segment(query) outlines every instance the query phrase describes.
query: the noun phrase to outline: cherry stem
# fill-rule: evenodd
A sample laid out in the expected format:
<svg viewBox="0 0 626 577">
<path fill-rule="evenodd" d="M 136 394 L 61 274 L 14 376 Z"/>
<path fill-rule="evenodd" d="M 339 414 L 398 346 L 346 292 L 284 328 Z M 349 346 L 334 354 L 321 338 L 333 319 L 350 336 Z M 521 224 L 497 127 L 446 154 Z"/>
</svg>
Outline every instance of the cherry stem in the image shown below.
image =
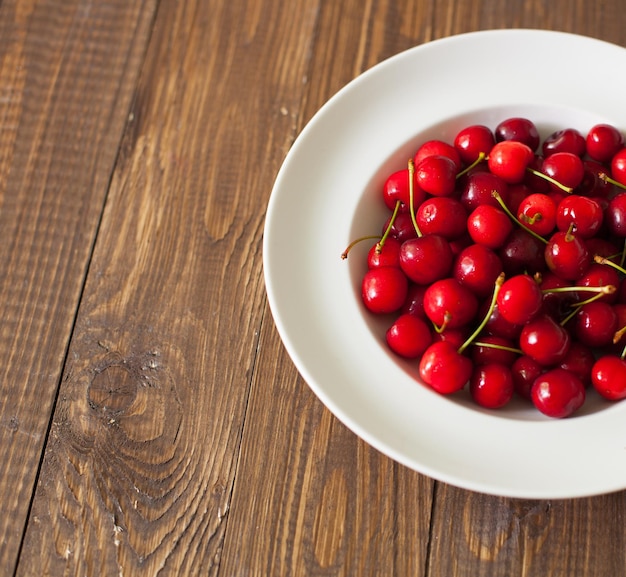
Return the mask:
<svg viewBox="0 0 626 577">
<path fill-rule="evenodd" d="M 595 255 L 594 258 L 594 262 L 598 263 L 599 264 L 603 264 L 611 267 L 614 268 L 620 272 L 624 274 L 626 274 L 626 269 L 619 265 L 606 258 L 599 255 Z"/>
<path fill-rule="evenodd" d="M 400 208 L 401 202 L 400 200 L 397 200 L 391 217 L 388 225 L 382 237 L 377 245 L 376 251 L 379 255 L 382 250 L 384 244 L 390 233 Z"/>
<path fill-rule="evenodd" d="M 513 347 L 509 347 L 504 345 L 500 345 L 495 343 L 491 343 L 480 341 L 474 341 L 471 345 L 477 346 L 481 346 L 486 348 L 490 348 L 500 350 L 514 353 L 522 355 L 524 354 L 522 350 Z"/>
<path fill-rule="evenodd" d="M 612 178 L 607 174 L 604 172 L 602 172 L 598 174 L 599 178 L 606 183 L 611 184 L 620 188 L 626 190 L 626 184 L 624 184 Z"/>
<path fill-rule="evenodd" d="M 344 260 L 348 258 L 348 253 L 354 246 L 362 241 L 369 240 L 380 240 L 382 236 L 378 235 L 367 236 L 361 237 L 353 241 L 349 244 L 341 255 L 341 259 Z"/>
<path fill-rule="evenodd" d="M 544 243 L 544 244 L 548 244 L 548 241 L 539 235 L 528 227 L 517 218 L 515 216 L 506 205 L 503 200 L 499 193 L 494 189 L 491 194 L 496 200 L 501 207 L 504 212 L 516 223 L 520 226 L 527 232 L 537 239 Z"/>
<path fill-rule="evenodd" d="M 573 189 L 562 184 L 553 178 L 541 172 L 530 167 L 527 167 L 527 170 L 532 174 L 545 180 L 546 180 L 560 189 L 568 193 L 572 193 Z"/>
<path fill-rule="evenodd" d="M 626 326 L 623 327 L 615 332 L 613 339 L 613 344 L 617 344 L 626 333 Z M 622 358 L 624 357 L 624 353 L 622 353 Z M 626 351 L 626 348 L 623 350 Z"/>
<path fill-rule="evenodd" d="M 577 286 L 557 287 L 545 289 L 541 290 L 543 294 L 552 293 L 581 292 L 587 292 L 600 293 L 600 296 L 604 295 L 613 294 L 615 293 L 617 289 L 615 285 L 606 285 L 602 286 Z"/>
<path fill-rule="evenodd" d="M 415 170 L 414 161 L 411 157 L 408 161 L 409 185 L 409 202 L 410 214 L 413 225 L 415 230 L 418 237 L 422 237 L 422 233 L 417 223 L 415 215 L 414 198 L 414 174 Z"/>
<path fill-rule="evenodd" d="M 606 294 L 612 294 L 609 292 L 596 292 L 596 294 L 588 299 L 572 304 L 573 310 L 561 321 L 560 325 L 564 327 L 580 310 L 584 305 L 591 303 L 602 298 Z M 606 285 L 608 286 L 612 286 L 614 285 Z M 605 288 L 604 286 L 599 288 Z M 593 288 L 591 287 L 585 287 L 588 288 Z M 580 288 L 585 288 L 584 286 Z"/>
<path fill-rule="evenodd" d="M 496 305 L 497 297 L 500 290 L 505 279 L 505 274 L 501 273 L 496 280 L 491 302 L 486 314 L 481 322 L 475 330 L 463 344 L 458 348 L 458 353 L 462 354 L 467 347 L 474 341 L 486 325 L 493 312 Z"/>
<path fill-rule="evenodd" d="M 466 174 L 476 166 L 481 163 L 481 162 L 487 158 L 487 155 L 483 152 L 481 151 L 478 156 L 476 160 L 475 160 L 469 165 L 458 173 L 457 173 L 456 177 L 457 179 Z"/>
</svg>

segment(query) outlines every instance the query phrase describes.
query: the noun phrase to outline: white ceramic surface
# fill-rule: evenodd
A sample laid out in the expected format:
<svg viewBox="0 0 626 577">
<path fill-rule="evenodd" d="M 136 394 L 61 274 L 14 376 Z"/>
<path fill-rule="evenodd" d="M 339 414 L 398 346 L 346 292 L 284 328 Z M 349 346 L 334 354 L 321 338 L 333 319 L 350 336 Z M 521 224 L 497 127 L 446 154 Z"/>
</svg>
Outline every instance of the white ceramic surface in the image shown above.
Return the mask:
<svg viewBox="0 0 626 577">
<path fill-rule="evenodd" d="M 321 108 L 297 138 L 277 177 L 268 207 L 264 235 L 264 273 L 270 307 L 287 352 L 314 393 L 343 423 L 372 446 L 406 466 L 449 484 L 485 493 L 526 498 L 567 498 L 605 493 L 626 488 L 626 403 L 608 404 L 592 393 L 577 417 L 551 421 L 520 400 L 499 411 L 480 410 L 463 393 L 449 397 L 440 396 L 416 380 L 415 363 L 402 362 L 390 354 L 382 342 L 389 319 L 377 319 L 364 312 L 359 295 L 367 245 L 358 245 L 345 262 L 339 255 L 352 239 L 369 234 L 379 234 L 385 214 L 379 192 L 388 173 L 404 167 L 419 143 L 431 138 L 452 139 L 460 127 L 476 122 L 494 126 L 511 115 L 532 118 L 544 136 L 559 128 L 574 127 L 584 132 L 597 122 L 609 122 L 626 131 L 626 49 L 592 39 L 556 32 L 529 30 L 496 30 L 455 36 L 421 45 L 382 62 L 348 84 Z"/>
</svg>

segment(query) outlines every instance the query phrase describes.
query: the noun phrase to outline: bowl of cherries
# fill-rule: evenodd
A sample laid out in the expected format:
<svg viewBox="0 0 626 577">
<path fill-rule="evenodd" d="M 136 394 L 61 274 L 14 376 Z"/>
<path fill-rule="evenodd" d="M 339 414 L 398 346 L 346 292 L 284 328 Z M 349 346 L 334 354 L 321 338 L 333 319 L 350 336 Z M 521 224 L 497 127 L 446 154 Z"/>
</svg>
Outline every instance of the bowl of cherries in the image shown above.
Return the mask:
<svg viewBox="0 0 626 577">
<path fill-rule="evenodd" d="M 426 43 L 381 62 L 342 88 L 311 118 L 292 145 L 278 173 L 268 204 L 263 241 L 263 265 L 269 306 L 284 347 L 304 381 L 333 414 L 358 436 L 389 457 L 419 472 L 466 489 L 524 498 L 561 498 L 593 495 L 626 489 L 626 159 L 626 77 L 613 72 L 626 66 L 625 48 L 572 34 L 533 30 L 496 30 L 461 35 Z M 580 70 L 590 70 L 607 81 L 602 92 Z M 548 53 L 560 67 L 537 66 Z"/>
<path fill-rule="evenodd" d="M 526 117 L 505 118 L 493 128 L 479 123 L 463 127 L 449 143 L 435 138 L 422 143 L 408 160 L 406 168 L 390 173 L 380 192 L 388 213 L 381 220 L 381 233 L 369 249 L 361 285 L 361 298 L 369 314 L 393 316 L 384 338 L 393 354 L 418 361 L 421 381 L 445 396 L 467 387 L 472 400 L 483 408 L 500 409 L 518 394 L 545 415 L 555 418 L 571 417 L 583 406 L 589 386 L 607 401 L 626 400 L 626 139 L 617 127 L 604 123 L 593 125 L 585 134 L 569 126 L 553 132 L 542 140 L 534 122 Z M 342 255 L 345 259 L 355 242 L 373 239 L 369 236 L 352 242 Z"/>
</svg>

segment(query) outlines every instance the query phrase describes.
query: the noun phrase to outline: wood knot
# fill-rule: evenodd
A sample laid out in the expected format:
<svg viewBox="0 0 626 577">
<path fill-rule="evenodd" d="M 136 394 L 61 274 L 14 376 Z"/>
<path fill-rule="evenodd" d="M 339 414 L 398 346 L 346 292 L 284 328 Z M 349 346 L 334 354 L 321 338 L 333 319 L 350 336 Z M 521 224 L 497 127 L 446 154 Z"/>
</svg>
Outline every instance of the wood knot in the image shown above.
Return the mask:
<svg viewBox="0 0 626 577">
<path fill-rule="evenodd" d="M 106 413 L 117 414 L 124 412 L 131 405 L 136 397 L 138 384 L 128 367 L 121 365 L 112 365 L 106 367 L 95 374 L 95 375 L 89 386 L 88 395 L 90 405 L 93 409 L 100 410 Z"/>
</svg>

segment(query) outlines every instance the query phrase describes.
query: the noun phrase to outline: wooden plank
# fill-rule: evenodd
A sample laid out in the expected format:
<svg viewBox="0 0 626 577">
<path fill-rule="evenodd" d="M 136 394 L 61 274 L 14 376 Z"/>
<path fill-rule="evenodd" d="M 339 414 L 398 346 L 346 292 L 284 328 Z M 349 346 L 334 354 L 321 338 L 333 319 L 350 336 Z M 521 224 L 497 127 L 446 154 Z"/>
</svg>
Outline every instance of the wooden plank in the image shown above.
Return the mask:
<svg viewBox="0 0 626 577">
<path fill-rule="evenodd" d="M 141 61 L 151 15 L 149 2 L 118 0 L 99 6 L 83 1 L 47 1 L 5 0 L 0 6 L 0 228 L 3 240 L 0 244 L 0 442 L 4 455 L 0 480 L 0 568 L 9 571 L 15 565 L 70 334 L 116 154 L 129 107 L 135 77 Z"/>
<path fill-rule="evenodd" d="M 426 564 L 433 481 L 393 462 L 364 443 L 335 419 L 314 396 L 297 373 L 281 345 L 268 310 L 263 324 L 239 467 L 231 505 L 221 575 L 422 575 Z M 431 6 L 427 3 L 361 2 L 346 1 L 341 3 L 327 2 L 320 7 L 312 61 L 307 76 L 309 83 L 300 115 L 304 122 L 336 91 L 360 72 L 389 56 L 429 38 Z"/>
<path fill-rule="evenodd" d="M 260 255 L 264 209 L 278 164 L 292 141 L 317 7 L 312 4 L 238 0 L 218 2 L 170 0 L 160 4 L 126 136 L 111 187 L 74 334 L 24 545 L 18 574 L 153 575 L 160 571 L 173 575 L 217 574 L 261 321 L 264 297 Z"/>
<path fill-rule="evenodd" d="M 439 537 L 432 541 L 429 577 L 459 575 L 482 577 L 493 575 L 518 575 L 522 577 L 566 577 L 573 576 L 598 577 L 623 574 L 626 563 L 626 533 L 623 522 L 626 504 L 626 493 L 622 492 L 588 499 L 572 500 L 528 500 L 491 497 L 460 490 L 444 485 L 438 485 L 436 510 L 433 520 L 433 533 Z"/>
</svg>

